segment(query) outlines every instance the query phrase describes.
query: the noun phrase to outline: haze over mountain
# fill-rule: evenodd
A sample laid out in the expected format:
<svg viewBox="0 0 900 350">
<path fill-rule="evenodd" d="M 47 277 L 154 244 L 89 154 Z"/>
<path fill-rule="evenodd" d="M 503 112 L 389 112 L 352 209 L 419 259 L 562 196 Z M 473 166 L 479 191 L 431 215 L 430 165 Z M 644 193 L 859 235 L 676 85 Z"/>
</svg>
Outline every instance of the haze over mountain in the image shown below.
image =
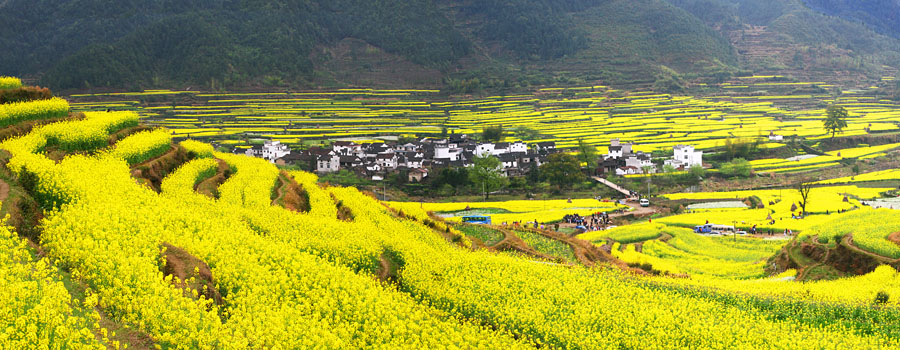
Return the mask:
<svg viewBox="0 0 900 350">
<path fill-rule="evenodd" d="M 260 86 L 278 87 L 389 86 L 446 88 L 458 92 L 544 84 L 604 83 L 618 85 L 644 85 L 677 90 L 684 79 L 706 78 L 715 81 L 735 74 L 766 73 L 852 82 L 896 74 L 900 53 L 900 42 L 897 38 L 897 1 L 883 0 L 864 6 L 852 1 L 806 0 L 786 0 L 478 0 L 364 0 L 124 0 L 112 2 L 95 0 L 10 0 L 0 3 L 0 62 L 5 74 L 37 78 L 38 82 L 56 89 L 106 87 L 131 89 L 182 86 L 210 88 Z"/>
</svg>

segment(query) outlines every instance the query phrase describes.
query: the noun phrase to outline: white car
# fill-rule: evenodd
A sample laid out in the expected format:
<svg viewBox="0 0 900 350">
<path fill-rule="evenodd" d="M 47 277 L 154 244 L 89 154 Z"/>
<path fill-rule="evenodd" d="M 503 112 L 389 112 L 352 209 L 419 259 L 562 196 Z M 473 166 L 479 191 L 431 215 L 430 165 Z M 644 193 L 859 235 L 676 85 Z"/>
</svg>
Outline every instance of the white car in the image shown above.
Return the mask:
<svg viewBox="0 0 900 350">
<path fill-rule="evenodd" d="M 650 205 L 650 201 L 648 199 L 644 198 L 645 199 L 640 199 L 640 203 L 641 207 L 649 207 Z"/>
</svg>

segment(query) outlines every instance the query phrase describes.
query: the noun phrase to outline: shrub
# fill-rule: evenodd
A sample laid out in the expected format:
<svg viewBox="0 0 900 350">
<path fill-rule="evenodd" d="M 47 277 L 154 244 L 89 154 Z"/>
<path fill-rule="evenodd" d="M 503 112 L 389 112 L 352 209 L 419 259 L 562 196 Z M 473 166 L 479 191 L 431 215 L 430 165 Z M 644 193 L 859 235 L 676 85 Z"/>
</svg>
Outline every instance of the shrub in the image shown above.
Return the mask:
<svg viewBox="0 0 900 350">
<path fill-rule="evenodd" d="M 886 304 L 890 298 L 889 294 L 883 291 L 881 291 L 876 294 L 875 301 L 874 299 L 875 304 Z"/>
<path fill-rule="evenodd" d="M 737 158 L 731 162 L 722 164 L 720 170 L 720 174 L 726 178 L 737 177 L 750 177 L 752 173 L 752 165 L 746 160 L 742 158 Z"/>
<path fill-rule="evenodd" d="M 51 99 L 53 96 L 51 92 L 48 88 L 43 88 L 30 86 L 28 87 L 24 87 L 5 90 L 0 90 L 0 104 L 19 102 L 24 102 L 38 100 L 44 100 Z"/>
</svg>

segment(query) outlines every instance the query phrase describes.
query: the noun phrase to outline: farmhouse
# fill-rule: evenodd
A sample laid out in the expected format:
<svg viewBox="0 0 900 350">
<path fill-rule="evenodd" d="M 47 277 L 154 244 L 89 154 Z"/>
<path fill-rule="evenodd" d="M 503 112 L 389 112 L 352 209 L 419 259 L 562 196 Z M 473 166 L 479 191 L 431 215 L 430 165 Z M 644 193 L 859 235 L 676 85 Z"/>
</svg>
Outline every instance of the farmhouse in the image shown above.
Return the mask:
<svg viewBox="0 0 900 350">
<path fill-rule="evenodd" d="M 703 151 L 695 151 L 694 146 L 686 145 L 677 145 L 673 147 L 674 153 L 673 158 L 665 161 L 665 165 L 669 165 L 677 169 L 688 169 L 695 166 L 702 166 L 703 162 L 702 161 Z"/>
<path fill-rule="evenodd" d="M 611 139 L 608 153 L 598 165 L 598 171 L 602 173 L 614 173 L 620 175 L 626 175 L 642 173 L 645 169 L 650 173 L 656 173 L 656 167 L 652 162 L 651 156 L 640 151 L 633 153 L 633 144 L 629 143 L 623 143 L 618 139 Z"/>
<path fill-rule="evenodd" d="M 316 159 L 316 167 L 315 171 L 321 173 L 336 172 L 340 170 L 340 156 L 332 154 L 326 155 L 319 155 Z"/>
<path fill-rule="evenodd" d="M 291 149 L 286 145 L 282 144 L 278 141 L 265 141 L 263 145 L 257 145 L 250 148 L 245 151 L 245 154 L 249 156 L 263 158 L 268 160 L 274 163 L 276 159 L 280 158 L 289 154 Z"/>
</svg>

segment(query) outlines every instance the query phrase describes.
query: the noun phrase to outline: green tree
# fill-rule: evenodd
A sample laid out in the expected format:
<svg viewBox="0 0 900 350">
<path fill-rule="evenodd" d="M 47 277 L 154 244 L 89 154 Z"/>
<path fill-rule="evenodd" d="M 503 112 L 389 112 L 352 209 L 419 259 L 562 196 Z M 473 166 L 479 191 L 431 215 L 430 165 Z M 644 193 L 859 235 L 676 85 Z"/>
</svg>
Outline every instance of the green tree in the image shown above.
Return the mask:
<svg viewBox="0 0 900 350">
<path fill-rule="evenodd" d="M 695 179 L 701 179 L 706 176 L 706 169 L 701 166 L 693 166 L 689 168 L 688 172 L 689 176 Z"/>
<path fill-rule="evenodd" d="M 586 164 L 587 168 L 591 168 L 592 166 L 597 167 L 595 163 L 597 159 L 597 151 L 595 147 L 588 144 L 582 139 L 578 138 L 578 153 L 579 161 Z"/>
<path fill-rule="evenodd" d="M 574 156 L 564 153 L 557 153 L 549 155 L 547 163 L 540 166 L 540 171 L 549 182 L 554 185 L 560 190 L 571 187 L 571 185 L 578 183 L 584 179 L 584 175 L 581 171 L 579 161 Z"/>
<path fill-rule="evenodd" d="M 535 184 L 540 182 L 542 175 L 536 161 L 529 162 L 529 170 L 526 177 L 530 185 L 531 184 Z"/>
<path fill-rule="evenodd" d="M 474 159 L 474 165 L 468 173 L 470 179 L 476 186 L 481 185 L 486 199 L 488 199 L 490 193 L 503 187 L 508 183 L 508 179 L 502 175 L 502 165 L 499 159 L 489 154 L 478 156 Z"/>
<path fill-rule="evenodd" d="M 482 137 L 482 141 L 489 142 L 498 142 L 502 140 L 503 136 L 503 128 L 501 124 L 496 126 L 492 126 L 483 128 Z"/>
<path fill-rule="evenodd" d="M 841 132 L 847 125 L 846 118 L 848 117 L 848 113 L 844 107 L 835 105 L 830 105 L 826 111 L 827 116 L 824 122 L 824 127 L 826 131 L 832 134 L 832 139 L 835 137 L 836 133 Z"/>
<path fill-rule="evenodd" d="M 436 189 L 443 189 L 445 185 L 449 185 L 456 191 L 471 184 L 468 168 L 459 167 L 457 168 L 443 168 L 435 175 L 432 181 L 432 186 Z"/>
<path fill-rule="evenodd" d="M 752 167 L 750 163 L 746 160 L 742 158 L 737 158 L 730 162 L 725 163 L 720 166 L 720 174 L 725 177 L 729 178 L 734 177 L 749 177 L 752 173 Z"/>
</svg>

